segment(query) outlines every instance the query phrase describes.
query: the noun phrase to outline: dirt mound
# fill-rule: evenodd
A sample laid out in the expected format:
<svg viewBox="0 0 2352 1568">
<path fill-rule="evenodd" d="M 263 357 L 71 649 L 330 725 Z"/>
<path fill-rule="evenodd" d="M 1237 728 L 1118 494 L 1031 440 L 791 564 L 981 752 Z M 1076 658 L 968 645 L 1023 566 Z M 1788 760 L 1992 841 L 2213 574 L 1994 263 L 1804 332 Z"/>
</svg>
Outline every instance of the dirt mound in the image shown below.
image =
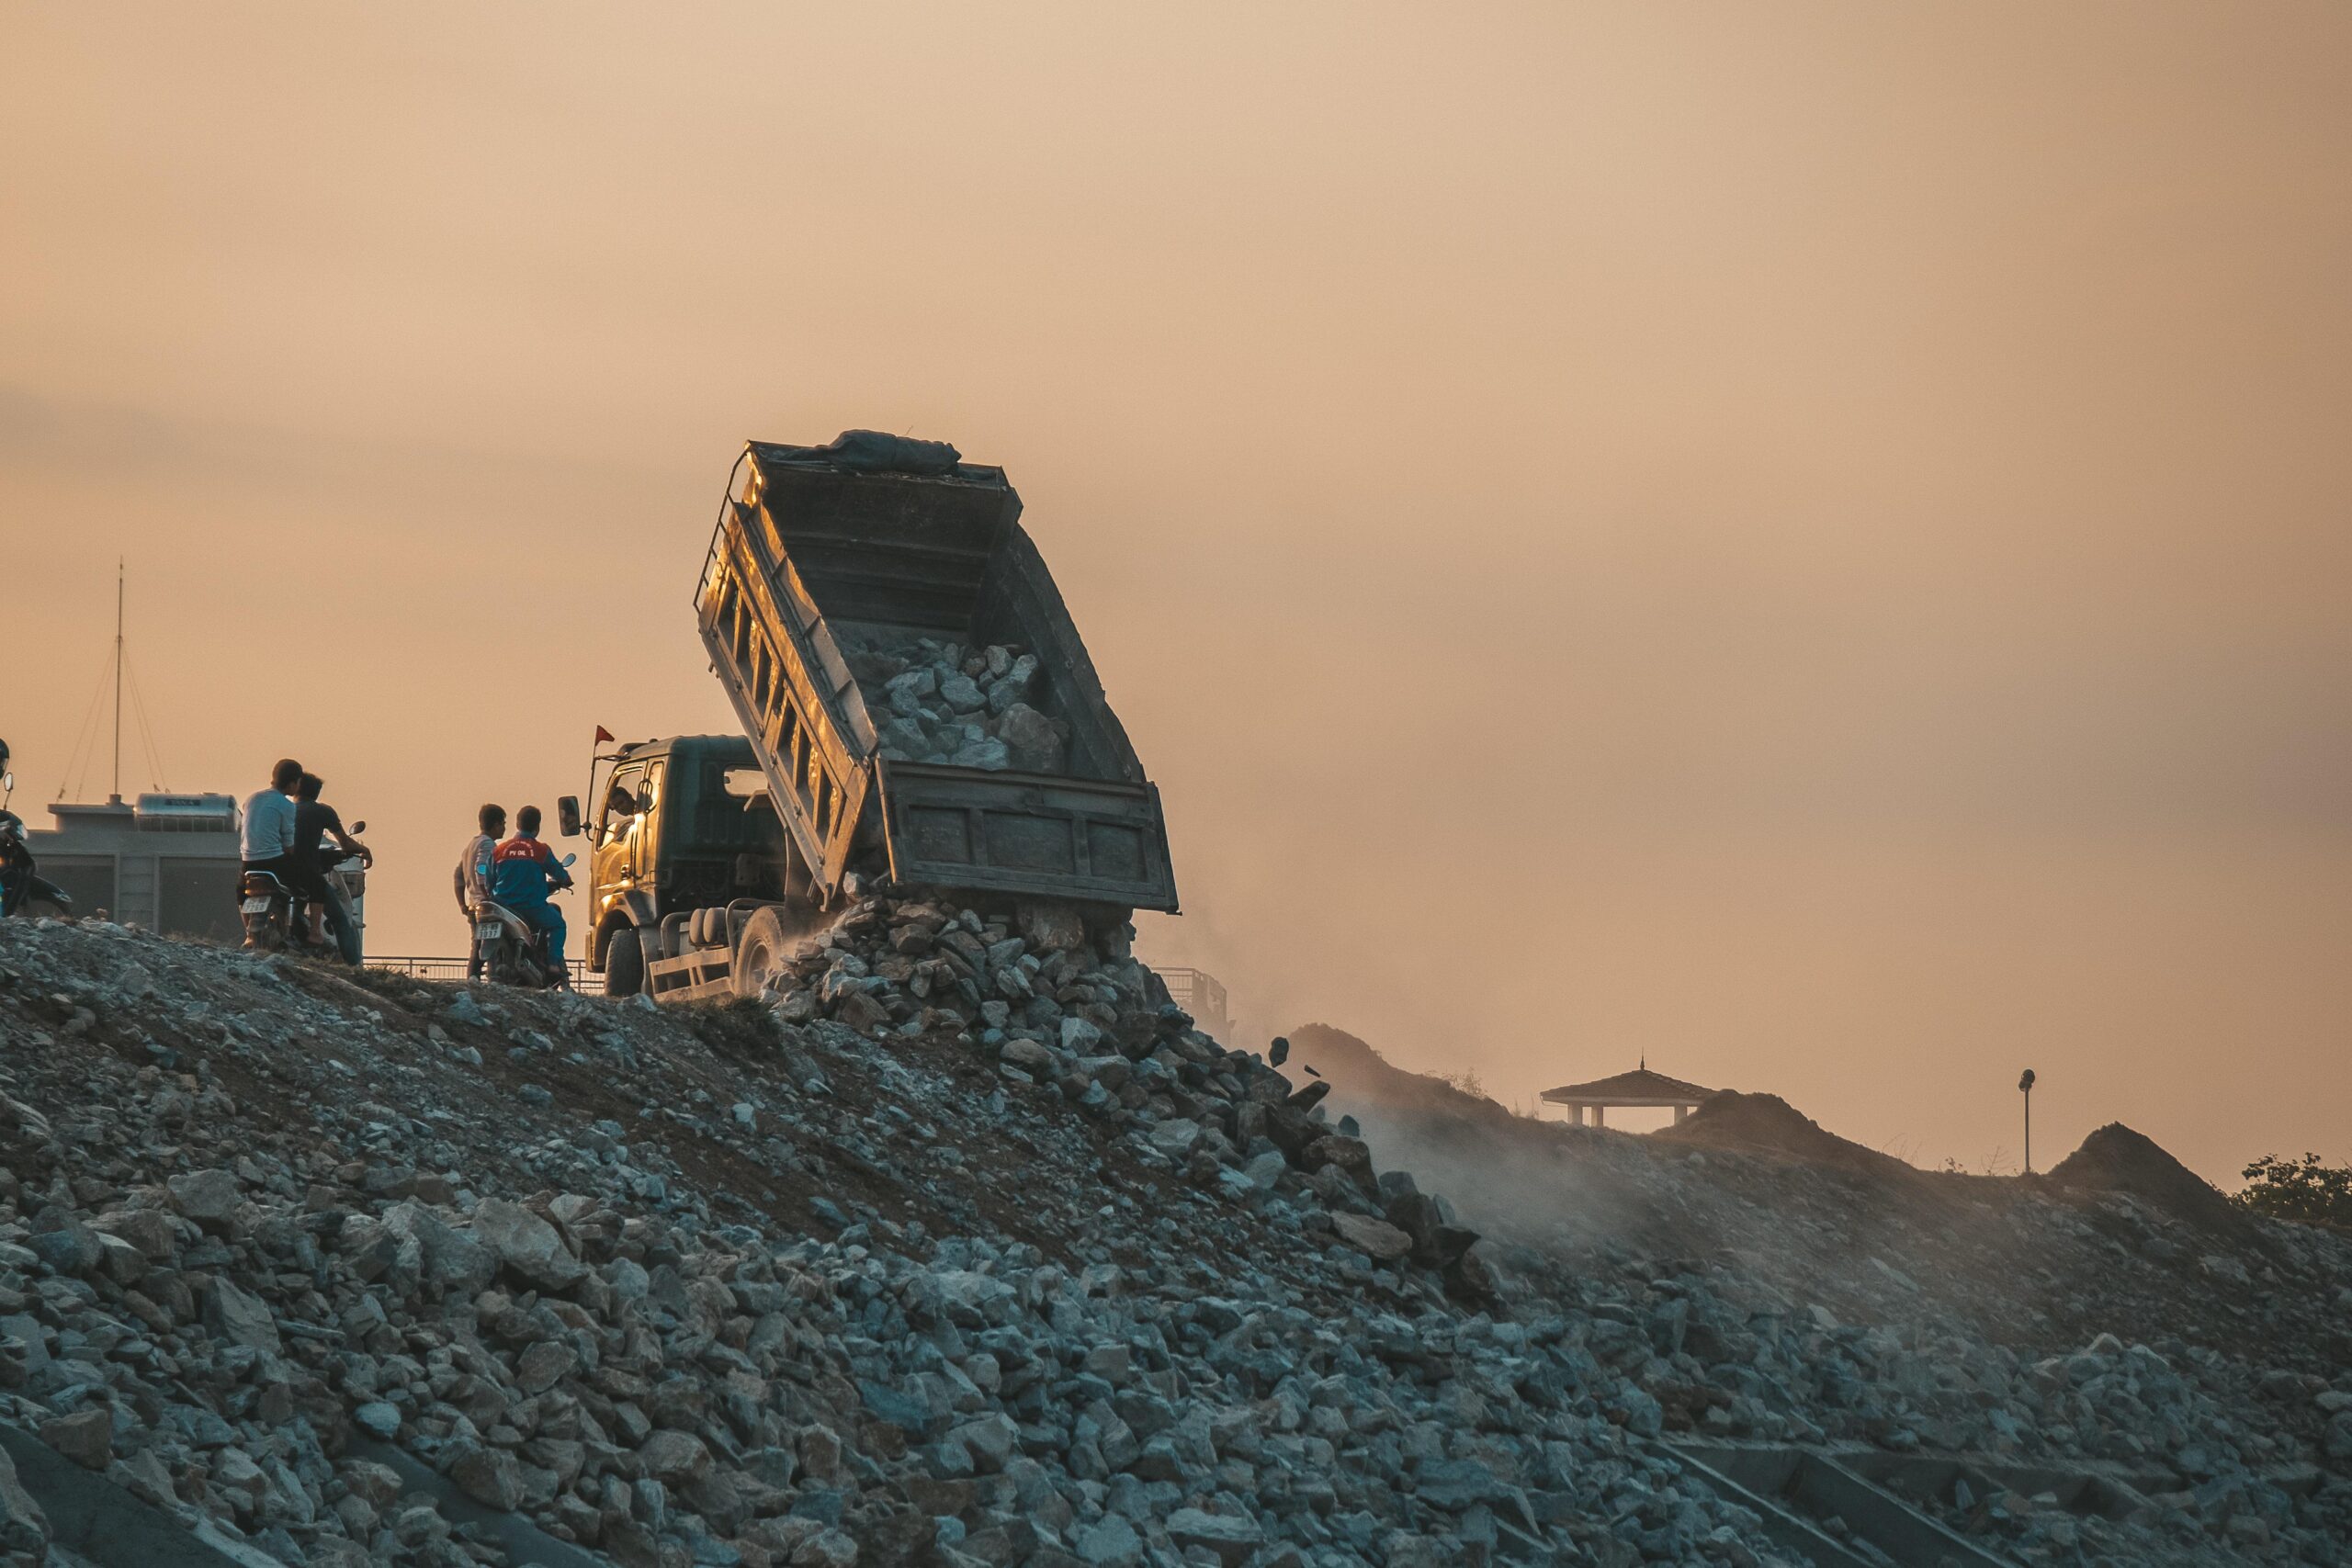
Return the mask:
<svg viewBox="0 0 2352 1568">
<path fill-rule="evenodd" d="M 1365 1091 L 1380 1090 L 1394 1094 L 1406 1077 L 1426 1082 L 1435 1081 L 1394 1066 L 1374 1045 L 1345 1031 L 1324 1023 L 1308 1023 L 1294 1029 L 1289 1035 L 1292 1060 L 1314 1066 L 1318 1074 L 1337 1083 L 1360 1084 Z"/>
<path fill-rule="evenodd" d="M 1480 1122 L 1510 1120 L 1509 1110 L 1477 1091 L 1475 1075 L 1460 1080 L 1396 1067 L 1368 1042 L 1333 1026 L 1312 1022 L 1295 1029 L 1290 1035 L 1292 1070 L 1328 1081 L 1341 1102 L 1358 1110 L 1394 1111 Z"/>
<path fill-rule="evenodd" d="M 2220 1191 L 2187 1168 L 2154 1141 L 2118 1122 L 2094 1130 L 2078 1148 L 2051 1171 L 2050 1179 L 2055 1184 L 2082 1190 L 2122 1192 L 2152 1203 L 2174 1214 L 2211 1224 L 2233 1223 L 2241 1215 Z"/>
<path fill-rule="evenodd" d="M 1896 1158 L 1833 1134 L 1775 1095 L 1725 1090 L 1703 1100 L 1686 1121 L 1651 1134 L 1656 1138 L 1737 1152 L 1758 1154 L 1831 1167 L 1874 1178 L 1905 1179 L 1918 1176 L 1916 1168 Z"/>
</svg>

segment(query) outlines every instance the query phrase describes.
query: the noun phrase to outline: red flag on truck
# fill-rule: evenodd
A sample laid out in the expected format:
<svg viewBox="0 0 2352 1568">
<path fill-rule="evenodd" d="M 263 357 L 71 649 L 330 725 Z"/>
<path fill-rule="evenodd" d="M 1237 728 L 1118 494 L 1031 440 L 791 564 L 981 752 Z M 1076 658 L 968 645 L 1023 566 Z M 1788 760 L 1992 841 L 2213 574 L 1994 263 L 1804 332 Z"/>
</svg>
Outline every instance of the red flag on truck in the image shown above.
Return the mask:
<svg viewBox="0 0 2352 1568">
<path fill-rule="evenodd" d="M 607 743 L 615 740 L 616 737 L 600 725 L 595 728 L 594 739 L 595 743 Z"/>
</svg>

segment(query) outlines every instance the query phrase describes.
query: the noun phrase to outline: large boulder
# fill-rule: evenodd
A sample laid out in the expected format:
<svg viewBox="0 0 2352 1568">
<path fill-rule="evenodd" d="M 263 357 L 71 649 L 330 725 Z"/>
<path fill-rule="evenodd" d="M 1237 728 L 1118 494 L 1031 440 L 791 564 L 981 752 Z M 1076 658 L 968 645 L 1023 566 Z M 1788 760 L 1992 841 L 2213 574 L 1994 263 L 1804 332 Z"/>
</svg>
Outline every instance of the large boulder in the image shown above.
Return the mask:
<svg viewBox="0 0 2352 1568">
<path fill-rule="evenodd" d="M 551 1223 L 521 1205 L 500 1199 L 483 1199 L 476 1208 L 472 1221 L 473 1233 L 504 1268 L 538 1288 L 560 1292 L 571 1288 L 587 1271 L 586 1266 L 574 1255 L 560 1231 Z"/>
<path fill-rule="evenodd" d="M 1178 1508 L 1167 1520 L 1168 1535 L 1181 1548 L 1201 1547 L 1215 1554 L 1227 1568 L 1235 1568 L 1255 1552 L 1263 1540 L 1262 1530 L 1253 1519 L 1238 1516 L 1210 1514 L 1199 1508 Z"/>
<path fill-rule="evenodd" d="M 1330 1134 L 1316 1140 L 1306 1148 L 1302 1165 L 1310 1171 L 1329 1166 L 1335 1168 L 1351 1182 L 1368 1195 L 1377 1195 L 1377 1190 L 1369 1146 L 1360 1138 Z"/>
<path fill-rule="evenodd" d="M 216 1277 L 205 1298 L 202 1316 L 207 1330 L 219 1339 L 273 1355 L 280 1353 L 281 1344 L 275 1318 L 267 1303 L 222 1276 Z"/>
<path fill-rule="evenodd" d="M 653 1432 L 638 1450 L 638 1460 L 647 1474 L 673 1485 L 695 1479 L 710 1472 L 712 1454 L 701 1438 L 687 1432 L 666 1428 Z"/>
<path fill-rule="evenodd" d="M 43 1443 L 87 1469 L 102 1472 L 113 1459 L 111 1410 L 103 1404 L 44 1421 L 39 1429 Z"/>
<path fill-rule="evenodd" d="M 1383 1220 L 1344 1212 L 1334 1212 L 1330 1216 L 1334 1230 L 1344 1242 L 1378 1260 L 1391 1262 L 1404 1259 L 1414 1248 L 1414 1240 L 1407 1232 Z"/>
<path fill-rule="evenodd" d="M 182 1216 L 215 1234 L 227 1234 L 231 1229 L 239 1205 L 244 1201 L 238 1179 L 227 1169 L 210 1168 L 174 1175 L 165 1184 L 172 1205 Z"/>
<path fill-rule="evenodd" d="M 1056 1059 L 1051 1050 L 1039 1042 L 1024 1037 L 1014 1037 L 1004 1042 L 1001 1056 L 1004 1063 L 1037 1077 L 1050 1072 L 1056 1065 Z"/>
<path fill-rule="evenodd" d="M 510 1452 L 468 1440 L 456 1445 L 448 1464 L 448 1476 L 467 1496 L 476 1502 L 501 1511 L 514 1511 L 526 1500 L 522 1467 Z"/>
<path fill-rule="evenodd" d="M 495 1277 L 498 1258 L 475 1236 L 453 1225 L 429 1206 L 411 1198 L 385 1211 L 381 1231 L 399 1244 L 413 1244 L 421 1280 L 447 1293 L 471 1294 L 487 1286 Z"/>
</svg>

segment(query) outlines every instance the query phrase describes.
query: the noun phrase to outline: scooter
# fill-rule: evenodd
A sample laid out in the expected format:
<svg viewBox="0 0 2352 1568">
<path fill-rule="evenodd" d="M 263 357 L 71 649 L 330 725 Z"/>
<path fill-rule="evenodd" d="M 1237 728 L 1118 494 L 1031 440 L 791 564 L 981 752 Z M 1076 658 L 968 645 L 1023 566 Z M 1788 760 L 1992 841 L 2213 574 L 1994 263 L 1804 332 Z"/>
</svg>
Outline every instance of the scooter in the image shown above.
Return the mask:
<svg viewBox="0 0 2352 1568">
<path fill-rule="evenodd" d="M 492 900 L 483 899 L 471 906 L 474 919 L 473 956 L 477 969 L 491 982 L 526 988 L 569 989 L 569 967 L 554 962 L 548 949 L 548 933 L 518 913 Z M 559 863 L 568 869 L 579 857 L 567 853 Z"/>
<path fill-rule="evenodd" d="M 24 823 L 17 816 L 0 804 L 0 917 L 25 915 L 35 918 L 73 919 L 73 900 L 63 890 L 37 874 L 36 862 L 28 846 Z M 0 801 L 13 795 L 13 772 L 0 776 Z"/>
<path fill-rule="evenodd" d="M 249 869 L 240 874 L 240 913 L 244 934 L 243 949 L 254 952 L 277 953 L 288 949 L 297 924 L 292 916 L 294 890 L 272 872 Z M 300 922 L 306 935 L 307 921 Z M 298 951 L 307 950 L 306 942 Z"/>
<path fill-rule="evenodd" d="M 310 901 L 272 872 L 251 870 L 242 873 L 240 883 L 240 913 L 244 933 L 243 949 L 262 953 L 289 952 L 299 956 L 341 961 L 343 954 L 331 931 L 323 944 L 311 942 Z M 343 857 L 328 867 L 329 877 L 342 876 L 342 865 L 353 857 Z M 354 837 L 367 829 L 365 820 L 355 822 L 351 830 Z"/>
</svg>

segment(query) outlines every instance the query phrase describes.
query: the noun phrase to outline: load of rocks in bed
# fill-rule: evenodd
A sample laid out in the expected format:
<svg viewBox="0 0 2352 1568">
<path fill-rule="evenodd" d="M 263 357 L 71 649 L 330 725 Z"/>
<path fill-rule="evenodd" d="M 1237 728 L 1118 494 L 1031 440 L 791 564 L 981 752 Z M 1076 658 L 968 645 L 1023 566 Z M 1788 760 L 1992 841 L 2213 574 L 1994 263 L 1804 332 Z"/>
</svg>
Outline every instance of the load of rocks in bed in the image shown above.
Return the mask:
<svg viewBox="0 0 2352 1568">
<path fill-rule="evenodd" d="M 973 647 L 925 637 L 844 637 L 844 655 L 865 695 L 883 758 L 974 768 L 1064 773 L 1069 768 L 1069 726 L 1040 710 L 1046 691 L 1037 656 L 1016 644 Z"/>
</svg>

